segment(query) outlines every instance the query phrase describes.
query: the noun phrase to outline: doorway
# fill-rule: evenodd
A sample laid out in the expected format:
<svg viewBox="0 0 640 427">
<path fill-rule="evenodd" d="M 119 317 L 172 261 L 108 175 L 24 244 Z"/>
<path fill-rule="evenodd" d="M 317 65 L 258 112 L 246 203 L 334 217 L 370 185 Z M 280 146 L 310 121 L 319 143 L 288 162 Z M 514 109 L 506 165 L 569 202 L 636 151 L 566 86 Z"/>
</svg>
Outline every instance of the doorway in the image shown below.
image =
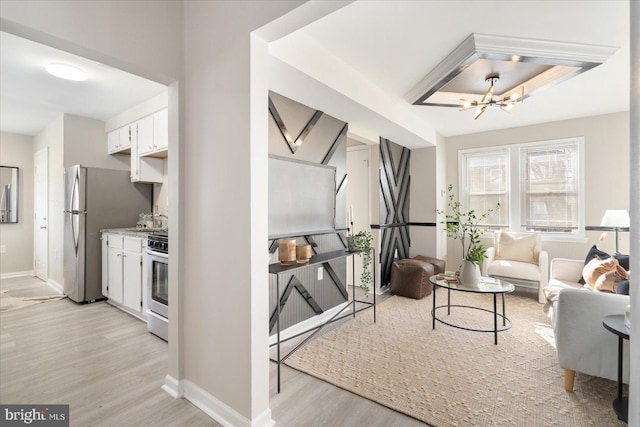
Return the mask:
<svg viewBox="0 0 640 427">
<path fill-rule="evenodd" d="M 348 176 L 347 195 L 347 208 L 351 214 L 353 219 L 353 230 L 350 231 L 354 234 L 364 230 L 370 232 L 370 147 L 366 144 L 353 147 L 347 147 L 347 172 Z M 360 284 L 360 277 L 362 273 L 362 257 L 356 256 L 348 259 L 350 263 L 353 258 L 355 273 L 356 286 Z M 352 281 L 352 276 L 347 273 L 348 281 Z M 350 271 L 351 265 L 347 265 L 347 271 Z M 351 223 L 347 225 L 351 228 Z"/>
<path fill-rule="evenodd" d="M 45 147 L 35 152 L 34 157 L 34 275 L 46 282 L 48 279 L 48 210 L 49 178 L 49 148 Z"/>
</svg>

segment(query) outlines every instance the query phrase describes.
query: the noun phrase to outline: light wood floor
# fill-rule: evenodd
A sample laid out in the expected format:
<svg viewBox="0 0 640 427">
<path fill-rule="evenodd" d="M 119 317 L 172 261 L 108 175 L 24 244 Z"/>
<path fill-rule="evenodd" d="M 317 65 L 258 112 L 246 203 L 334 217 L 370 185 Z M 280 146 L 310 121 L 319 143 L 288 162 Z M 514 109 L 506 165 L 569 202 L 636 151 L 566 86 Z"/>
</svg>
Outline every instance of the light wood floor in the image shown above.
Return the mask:
<svg viewBox="0 0 640 427">
<path fill-rule="evenodd" d="M 215 426 L 219 425 L 186 400 L 172 398 L 160 389 L 167 369 L 167 344 L 147 332 L 145 324 L 103 302 L 85 305 L 79 305 L 66 299 L 47 302 L 0 314 L 0 403 L 70 404 L 71 426 Z M 278 426 L 340 426 L 397 427 L 425 426 L 423 423 L 283 365 L 282 370 L 282 393 L 276 394 L 276 365 L 270 364 L 271 383 L 270 404 L 273 418 Z M 34 278 L 15 278 L 0 281 L 0 289 L 9 289 L 11 295 L 27 297 L 53 294 L 50 287 Z"/>
</svg>

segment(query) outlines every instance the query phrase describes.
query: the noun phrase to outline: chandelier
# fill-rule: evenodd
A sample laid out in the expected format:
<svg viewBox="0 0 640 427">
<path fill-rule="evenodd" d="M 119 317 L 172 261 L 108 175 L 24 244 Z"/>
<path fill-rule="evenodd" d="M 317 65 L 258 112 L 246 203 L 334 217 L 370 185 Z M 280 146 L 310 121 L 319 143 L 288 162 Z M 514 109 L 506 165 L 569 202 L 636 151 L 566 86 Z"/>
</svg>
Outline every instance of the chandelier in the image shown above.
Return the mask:
<svg viewBox="0 0 640 427">
<path fill-rule="evenodd" d="M 474 108 L 476 109 L 474 117 L 474 120 L 478 119 L 488 108 L 498 108 L 503 111 L 514 113 L 516 108 L 517 103 L 523 102 L 524 96 L 524 86 L 521 86 L 511 93 L 506 95 L 501 99 L 494 99 L 493 91 L 495 82 L 500 79 L 499 73 L 492 73 L 486 76 L 485 81 L 491 83 L 489 88 L 480 101 L 473 100 L 469 100 L 462 98 L 460 100 L 463 108 L 459 111 L 465 111 Z"/>
</svg>

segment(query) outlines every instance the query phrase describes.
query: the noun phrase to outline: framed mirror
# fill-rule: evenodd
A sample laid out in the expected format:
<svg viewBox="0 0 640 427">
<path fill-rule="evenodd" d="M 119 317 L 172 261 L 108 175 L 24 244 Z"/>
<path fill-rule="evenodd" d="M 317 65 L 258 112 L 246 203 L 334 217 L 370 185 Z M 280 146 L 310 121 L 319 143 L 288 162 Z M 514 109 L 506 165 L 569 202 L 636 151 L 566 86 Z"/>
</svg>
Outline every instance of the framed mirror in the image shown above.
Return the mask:
<svg viewBox="0 0 640 427">
<path fill-rule="evenodd" d="M 18 223 L 18 183 L 19 169 L 18 167 L 0 166 L 0 223 Z"/>
</svg>

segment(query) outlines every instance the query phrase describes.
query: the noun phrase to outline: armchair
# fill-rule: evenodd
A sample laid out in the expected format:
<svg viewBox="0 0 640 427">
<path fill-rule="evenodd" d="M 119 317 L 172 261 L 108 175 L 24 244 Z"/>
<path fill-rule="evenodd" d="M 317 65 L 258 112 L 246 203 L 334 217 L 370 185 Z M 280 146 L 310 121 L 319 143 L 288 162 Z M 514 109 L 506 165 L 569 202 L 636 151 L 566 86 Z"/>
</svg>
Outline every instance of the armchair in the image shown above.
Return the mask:
<svg viewBox="0 0 640 427">
<path fill-rule="evenodd" d="M 549 287 L 559 289 L 558 297 L 552 304 L 551 317 L 560 367 L 564 369 L 565 390 L 569 392 L 573 391 L 574 380 L 576 371 L 617 381 L 617 337 L 603 328 L 602 319 L 606 315 L 624 313 L 626 305 L 630 304 L 629 296 L 593 291 L 585 288 L 577 282 L 581 278 L 584 261 L 565 259 L 553 259 L 551 265 Z M 629 351 L 628 342 L 624 342 L 624 360 L 629 360 Z M 628 369 L 623 370 L 623 381 L 628 383 L 629 379 Z"/>
<path fill-rule="evenodd" d="M 538 302 L 542 303 L 546 301 L 543 290 L 547 285 L 549 273 L 549 257 L 546 251 L 541 250 L 540 233 L 510 233 L 499 231 L 494 234 L 494 246 L 487 249 L 486 253 L 487 257 L 480 265 L 481 275 L 502 278 L 511 282 L 515 285 L 538 289 Z"/>
</svg>

